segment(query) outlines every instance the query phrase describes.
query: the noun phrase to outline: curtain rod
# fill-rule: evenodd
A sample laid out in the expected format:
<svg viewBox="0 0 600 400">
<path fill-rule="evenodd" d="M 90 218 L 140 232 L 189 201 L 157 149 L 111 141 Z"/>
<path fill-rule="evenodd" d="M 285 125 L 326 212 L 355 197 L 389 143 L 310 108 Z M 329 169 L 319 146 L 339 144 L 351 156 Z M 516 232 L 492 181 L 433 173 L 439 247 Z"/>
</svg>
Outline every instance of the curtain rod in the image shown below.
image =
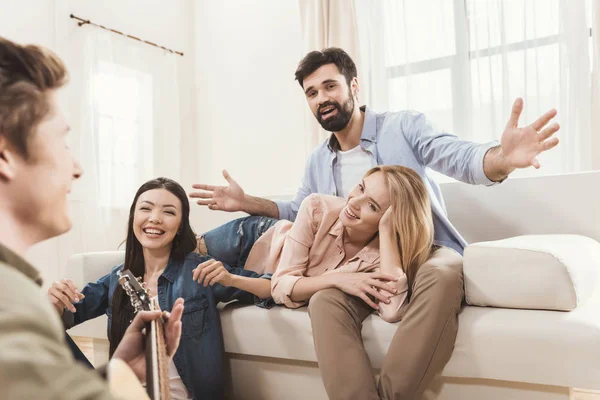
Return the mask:
<svg viewBox="0 0 600 400">
<path fill-rule="evenodd" d="M 177 55 L 184 56 L 184 53 L 167 48 L 131 35 L 123 33 L 114 29 L 108 28 L 104 26 L 95 23 L 91 21 L 80 18 L 70 13 L 70 18 L 80 21 L 78 24 L 79 28 L 84 25 L 89 24 L 108 31 L 139 41 L 147 44 L 164 50 Z"/>
</svg>

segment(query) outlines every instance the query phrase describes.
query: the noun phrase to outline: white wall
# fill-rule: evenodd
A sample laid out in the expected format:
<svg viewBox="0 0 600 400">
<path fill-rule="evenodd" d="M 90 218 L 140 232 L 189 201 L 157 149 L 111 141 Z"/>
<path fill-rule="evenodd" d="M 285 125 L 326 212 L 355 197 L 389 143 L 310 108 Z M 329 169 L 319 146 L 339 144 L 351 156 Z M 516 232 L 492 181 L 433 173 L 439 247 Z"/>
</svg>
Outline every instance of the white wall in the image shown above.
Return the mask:
<svg viewBox="0 0 600 400">
<path fill-rule="evenodd" d="M 294 71 L 303 54 L 298 1 L 264 0 L 195 1 L 195 27 L 196 53 L 195 72 L 196 86 L 197 156 L 198 168 L 195 174 L 199 183 L 225 184 L 220 171 L 226 168 L 248 193 L 265 196 L 295 193 L 300 183 L 305 161 L 304 111 L 307 106 L 301 89 L 294 79 Z M 193 226 L 199 231 L 204 231 L 231 217 L 231 215 L 193 207 Z"/>
<path fill-rule="evenodd" d="M 88 26 L 81 28 L 68 16 L 72 13 L 80 17 L 186 53 L 179 61 L 178 78 L 182 139 L 181 143 L 182 171 L 180 181 L 187 190 L 194 183 L 204 182 L 222 184 L 221 170 L 227 168 L 249 193 L 260 195 L 291 195 L 299 186 L 305 160 L 304 114 L 306 105 L 301 89 L 294 80 L 294 72 L 302 53 L 299 9 L 296 1 L 265 0 L 234 1 L 182 0 L 167 2 L 159 0 L 0 0 L 0 35 L 19 42 L 41 44 L 54 50 L 65 60 L 72 76 L 71 84 L 64 92 L 63 100 L 66 114 L 74 126 L 78 126 L 78 97 L 83 83 L 80 77 L 81 55 L 75 52 L 81 29 L 95 29 Z M 37 245 L 28 256 L 42 272 L 47 284 L 62 276 L 67 257 L 75 250 L 90 247 L 88 242 L 84 247 L 85 233 L 76 227 L 85 216 L 73 200 L 72 211 L 75 229 L 68 235 Z M 231 214 L 215 212 L 193 205 L 192 210 L 193 227 L 200 233 L 232 218 Z M 125 226 L 114 231 L 113 243 L 119 243 L 126 233 Z M 72 148 L 77 149 L 77 132 L 72 132 Z"/>
<path fill-rule="evenodd" d="M 78 100 L 82 82 L 78 79 L 80 55 L 73 52 L 82 29 L 96 29 L 89 26 L 80 28 L 74 20 L 69 18 L 71 14 L 185 53 L 178 61 L 178 83 L 182 137 L 181 143 L 182 157 L 181 164 L 188 167 L 181 178 L 182 184 L 189 186 L 192 182 L 186 173 L 195 170 L 195 158 L 191 157 L 189 149 L 194 149 L 196 141 L 194 111 L 194 77 L 193 64 L 194 40 L 192 28 L 193 16 L 193 2 L 189 0 L 166 2 L 159 0 L 55 0 L 0 0 L 0 35 L 21 43 L 34 43 L 49 47 L 65 60 L 72 76 L 71 83 L 63 93 L 62 99 L 66 114 L 73 126 L 78 126 L 77 121 L 79 114 Z M 81 241 L 85 239 L 85 233 L 79 230 L 76 235 L 71 233 L 35 246 L 28 255 L 29 259 L 40 269 L 47 285 L 62 276 L 67 257 L 74 251 L 78 251 Z M 79 209 L 76 201 L 72 201 L 71 208 L 74 224 L 86 217 Z M 125 237 L 125 227 L 123 222 L 123 228 L 115 230 L 112 242 L 117 243 Z M 77 149 L 77 132 L 71 132 L 72 149 Z"/>
</svg>

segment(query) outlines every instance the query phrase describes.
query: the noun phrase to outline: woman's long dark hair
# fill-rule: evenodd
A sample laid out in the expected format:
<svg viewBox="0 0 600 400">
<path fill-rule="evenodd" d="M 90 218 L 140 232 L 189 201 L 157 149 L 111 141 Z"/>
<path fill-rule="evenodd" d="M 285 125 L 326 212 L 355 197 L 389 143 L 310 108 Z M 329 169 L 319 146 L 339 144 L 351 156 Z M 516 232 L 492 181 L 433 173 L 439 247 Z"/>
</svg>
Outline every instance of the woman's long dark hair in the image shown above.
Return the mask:
<svg viewBox="0 0 600 400">
<path fill-rule="evenodd" d="M 165 189 L 172 193 L 182 202 L 182 213 L 181 224 L 177 234 L 174 238 L 170 258 L 181 261 L 196 248 L 196 236 L 189 223 L 190 205 L 185 191 L 181 185 L 170 179 L 161 177 L 145 182 L 138 190 L 135 196 L 130 209 L 126 241 L 125 258 L 123 270 L 131 270 L 135 277 L 144 276 L 145 270 L 145 265 L 142 246 L 136 237 L 133 230 L 134 215 L 137 202 L 140 195 L 147 191 L 155 189 Z M 112 311 L 111 326 L 109 337 L 110 343 L 109 354 L 111 358 L 121 340 L 134 315 L 133 308 L 128 297 L 120 285 L 117 285 L 112 300 L 111 313 Z"/>
</svg>

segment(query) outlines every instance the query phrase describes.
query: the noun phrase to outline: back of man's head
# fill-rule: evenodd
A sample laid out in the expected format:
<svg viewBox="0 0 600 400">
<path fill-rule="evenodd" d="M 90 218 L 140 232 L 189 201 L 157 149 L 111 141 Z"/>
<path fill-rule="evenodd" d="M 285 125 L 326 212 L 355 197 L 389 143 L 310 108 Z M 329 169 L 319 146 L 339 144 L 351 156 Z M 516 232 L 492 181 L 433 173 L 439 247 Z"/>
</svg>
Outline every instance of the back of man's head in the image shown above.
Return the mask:
<svg viewBox="0 0 600 400">
<path fill-rule="evenodd" d="M 23 157 L 27 158 L 28 154 L 27 146 L 29 138 L 35 131 L 36 126 L 43 120 L 50 110 L 49 94 L 51 90 L 61 88 L 68 79 L 67 71 L 61 60 L 52 52 L 44 48 L 33 45 L 21 46 L 0 36 L 0 136 L 4 136 Z"/>
</svg>

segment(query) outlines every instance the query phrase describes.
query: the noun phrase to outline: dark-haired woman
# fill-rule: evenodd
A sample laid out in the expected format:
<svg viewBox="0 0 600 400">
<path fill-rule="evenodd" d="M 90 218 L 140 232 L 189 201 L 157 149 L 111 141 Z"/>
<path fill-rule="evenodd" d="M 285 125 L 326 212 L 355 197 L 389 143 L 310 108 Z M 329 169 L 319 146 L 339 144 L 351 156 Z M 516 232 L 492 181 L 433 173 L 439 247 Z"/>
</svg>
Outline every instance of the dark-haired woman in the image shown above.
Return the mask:
<svg viewBox="0 0 600 400">
<path fill-rule="evenodd" d="M 130 208 L 124 264 L 114 267 L 111 272 L 94 283 L 87 284 L 80 293 L 68 278 L 56 283 L 48 290 L 49 298 L 65 322 L 67 328 L 104 314 L 108 315 L 108 335 L 110 343 L 110 356 L 114 352 L 133 316 L 133 310 L 129 300 L 118 282 L 117 272 L 126 269 L 143 278 L 151 297 L 156 297 L 161 309 L 170 311 L 176 299 L 181 296 L 185 301 L 180 346 L 169 365 L 169 382 L 172 399 L 224 399 L 223 358 L 223 346 L 220 321 L 216 305 L 221 302 L 236 300 L 251 303 L 255 297 L 246 291 L 217 284 L 205 287 L 192 280 L 192 272 L 198 265 L 209 259 L 193 252 L 196 246 L 196 238 L 189 221 L 189 203 L 185 190 L 177 183 L 164 177 L 145 182 L 139 189 Z M 240 287 L 251 292 L 260 275 L 240 269 L 230 269 L 240 280 Z"/>
</svg>

